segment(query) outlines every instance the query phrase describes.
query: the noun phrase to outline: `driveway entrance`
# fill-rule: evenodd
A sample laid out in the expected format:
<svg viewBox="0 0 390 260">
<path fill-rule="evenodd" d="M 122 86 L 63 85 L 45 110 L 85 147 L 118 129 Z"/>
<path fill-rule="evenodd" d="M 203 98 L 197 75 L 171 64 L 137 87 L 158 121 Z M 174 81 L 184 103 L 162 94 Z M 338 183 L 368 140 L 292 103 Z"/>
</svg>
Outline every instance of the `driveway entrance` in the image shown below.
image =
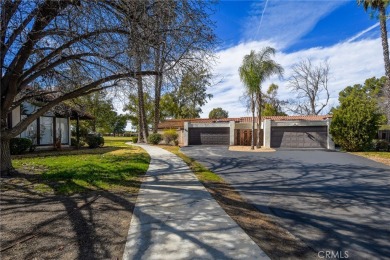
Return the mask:
<svg viewBox="0 0 390 260">
<path fill-rule="evenodd" d="M 228 151 L 227 146 L 199 147 L 182 147 L 184 153 L 200 162 L 216 173 L 220 175 L 231 184 L 246 198 L 261 211 L 271 214 L 279 223 L 293 234 L 300 238 L 318 253 L 329 251 L 349 259 L 390 259 L 390 167 L 364 158 L 345 153 L 322 150 L 278 150 L 272 153 L 260 153 L 238 152 Z"/>
</svg>

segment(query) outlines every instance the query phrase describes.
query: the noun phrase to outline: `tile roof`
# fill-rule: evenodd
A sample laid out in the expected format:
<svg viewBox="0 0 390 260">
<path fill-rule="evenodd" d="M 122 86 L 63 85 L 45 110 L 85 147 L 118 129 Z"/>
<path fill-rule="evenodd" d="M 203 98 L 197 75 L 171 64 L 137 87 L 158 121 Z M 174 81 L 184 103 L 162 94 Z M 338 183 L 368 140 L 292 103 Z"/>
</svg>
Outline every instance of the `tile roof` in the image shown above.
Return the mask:
<svg viewBox="0 0 390 260">
<path fill-rule="evenodd" d="M 159 129 L 175 129 L 184 127 L 184 122 L 199 123 L 206 123 L 225 122 L 234 121 L 237 123 L 252 123 L 252 117 L 241 117 L 239 118 L 234 118 L 214 119 L 204 118 L 182 119 L 172 119 L 161 122 L 158 126 Z M 331 115 L 312 115 L 308 116 L 263 116 L 262 121 L 265 119 L 269 119 L 273 121 L 293 121 L 297 120 L 314 121 L 322 121 L 332 117 Z"/>
</svg>

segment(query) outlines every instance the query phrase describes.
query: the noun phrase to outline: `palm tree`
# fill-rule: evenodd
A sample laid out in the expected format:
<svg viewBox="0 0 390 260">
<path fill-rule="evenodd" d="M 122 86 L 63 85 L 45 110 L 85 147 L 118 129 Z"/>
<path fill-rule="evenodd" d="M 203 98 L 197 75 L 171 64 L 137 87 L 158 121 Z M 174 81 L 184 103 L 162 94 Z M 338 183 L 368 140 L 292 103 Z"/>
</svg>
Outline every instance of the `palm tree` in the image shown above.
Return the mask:
<svg viewBox="0 0 390 260">
<path fill-rule="evenodd" d="M 387 78 L 390 79 L 390 65 L 389 52 L 388 41 L 387 32 L 386 19 L 387 21 L 386 14 L 386 9 L 389 4 L 390 0 L 357 0 L 357 4 L 359 5 L 363 5 L 363 6 L 366 11 L 370 9 L 373 11 L 379 11 L 379 16 L 381 32 L 381 36 L 382 42 L 383 52 L 385 68 L 385 73 Z"/>
<path fill-rule="evenodd" d="M 366 11 L 370 9 L 374 12 L 379 11 L 379 16 L 381 31 L 381 35 L 383 52 L 385 68 L 385 73 L 387 80 L 383 91 L 384 97 L 384 102 L 380 105 L 384 110 L 387 117 L 388 123 L 389 125 L 390 121 L 390 65 L 389 50 L 387 32 L 386 19 L 387 21 L 386 13 L 386 9 L 389 4 L 390 0 L 357 0 L 358 5 L 362 5 Z"/>
<path fill-rule="evenodd" d="M 283 69 L 280 64 L 276 63 L 271 57 L 275 55 L 275 49 L 271 47 L 265 47 L 257 53 L 253 50 L 251 50 L 250 54 L 244 56 L 243 62 L 239 69 L 239 73 L 241 81 L 243 82 L 246 88 L 246 92 L 250 99 L 250 106 L 252 114 L 252 132 L 251 149 L 254 150 L 254 140 L 255 112 L 256 108 L 255 104 L 257 103 L 258 118 L 257 125 L 257 148 L 260 148 L 261 118 L 262 96 L 261 90 L 261 86 L 264 81 L 276 73 L 281 77 L 283 73 Z"/>
</svg>

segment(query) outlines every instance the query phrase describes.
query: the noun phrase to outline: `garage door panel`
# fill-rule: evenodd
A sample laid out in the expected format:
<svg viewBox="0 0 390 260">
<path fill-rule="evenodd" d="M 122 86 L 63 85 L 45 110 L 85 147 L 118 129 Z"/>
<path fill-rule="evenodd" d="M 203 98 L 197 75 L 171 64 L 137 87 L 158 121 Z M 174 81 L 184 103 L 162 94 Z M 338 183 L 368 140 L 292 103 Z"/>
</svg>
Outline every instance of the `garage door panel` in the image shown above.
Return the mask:
<svg viewBox="0 0 390 260">
<path fill-rule="evenodd" d="M 327 138 L 327 130 L 326 126 L 313 126 L 305 127 L 296 126 L 292 127 L 273 127 L 271 131 L 271 146 L 274 147 L 299 148 L 326 148 Z"/>
<path fill-rule="evenodd" d="M 229 145 L 230 141 L 230 128 L 226 127 L 215 127 L 213 128 L 189 128 L 189 145 Z"/>
</svg>

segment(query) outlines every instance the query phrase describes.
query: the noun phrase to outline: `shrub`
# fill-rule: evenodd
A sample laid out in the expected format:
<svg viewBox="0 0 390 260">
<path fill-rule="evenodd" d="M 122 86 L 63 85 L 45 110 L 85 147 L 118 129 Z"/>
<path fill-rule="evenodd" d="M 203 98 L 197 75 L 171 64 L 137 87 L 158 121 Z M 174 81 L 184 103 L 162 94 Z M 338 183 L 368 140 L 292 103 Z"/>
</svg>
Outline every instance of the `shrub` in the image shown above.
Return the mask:
<svg viewBox="0 0 390 260">
<path fill-rule="evenodd" d="M 353 87 L 348 87 L 344 90 L 340 92 L 339 97 L 340 104 L 337 108 L 333 110 L 333 117 L 331 122 L 330 131 L 334 141 L 337 144 L 344 150 L 349 151 L 360 151 L 370 149 L 372 144 L 372 141 L 377 133 L 379 125 L 382 119 L 382 115 L 378 109 L 378 105 L 376 99 L 371 97 L 367 88 L 360 85 L 356 85 Z"/>
<path fill-rule="evenodd" d="M 104 144 L 104 138 L 102 136 L 90 135 L 87 137 L 87 141 L 89 148 L 93 148 L 102 147 Z"/>
<path fill-rule="evenodd" d="M 155 145 L 159 143 L 162 139 L 162 138 L 161 134 L 157 133 L 152 133 L 154 134 L 150 134 L 148 137 L 148 142 L 152 144 L 156 144 Z"/>
<path fill-rule="evenodd" d="M 138 141 L 138 137 L 137 136 L 133 136 L 132 138 L 132 142 L 135 143 L 139 142 Z"/>
<path fill-rule="evenodd" d="M 373 149 L 377 151 L 389 151 L 390 149 L 390 143 L 388 141 L 380 139 L 376 139 L 374 140 L 373 141 Z"/>
<path fill-rule="evenodd" d="M 163 134 L 164 142 L 165 140 L 166 144 L 170 144 L 172 141 L 176 143 L 178 136 L 178 135 L 176 131 L 177 130 L 171 129 L 169 130 L 165 130 Z"/>
<path fill-rule="evenodd" d="M 26 138 L 12 138 L 10 141 L 10 150 L 11 154 L 21 154 L 31 147 L 32 146 L 32 142 L 30 139 Z"/>
<path fill-rule="evenodd" d="M 76 147 L 81 147 L 85 145 L 85 142 L 81 140 L 81 137 L 78 144 L 77 141 L 78 140 L 74 137 L 72 137 L 71 140 L 71 146 Z"/>
</svg>

